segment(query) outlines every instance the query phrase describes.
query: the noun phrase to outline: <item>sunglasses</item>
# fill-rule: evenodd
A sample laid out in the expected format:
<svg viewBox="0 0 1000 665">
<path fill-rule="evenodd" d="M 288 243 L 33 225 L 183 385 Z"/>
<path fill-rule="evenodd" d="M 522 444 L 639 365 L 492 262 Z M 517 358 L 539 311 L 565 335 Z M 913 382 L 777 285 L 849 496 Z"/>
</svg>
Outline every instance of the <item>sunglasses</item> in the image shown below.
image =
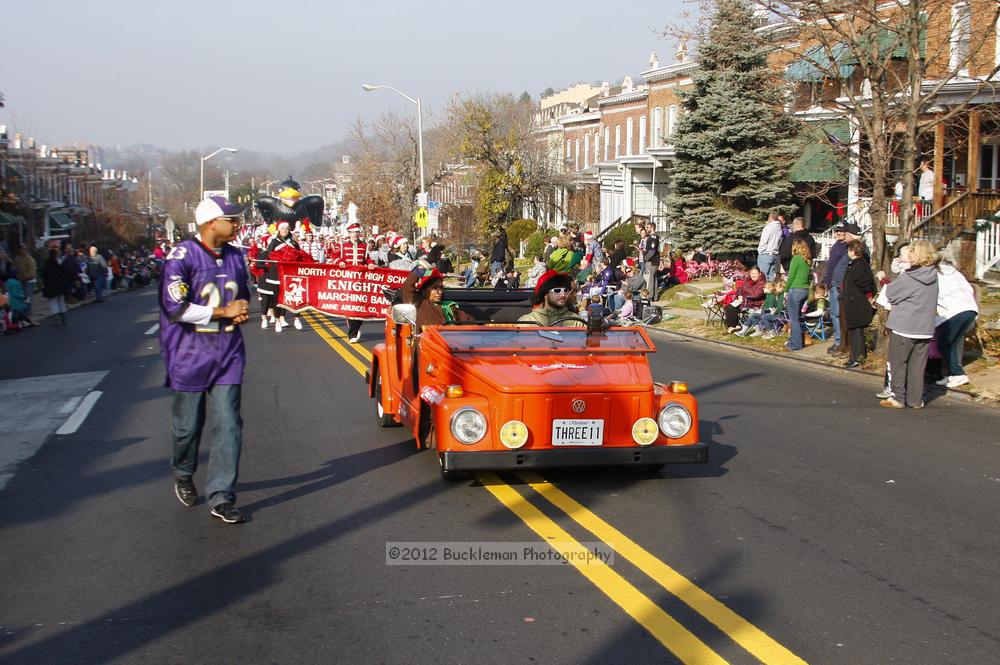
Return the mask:
<svg viewBox="0 0 1000 665">
<path fill-rule="evenodd" d="M 567 293 L 571 290 L 565 287 L 553 287 L 549 292 L 554 294 L 559 295 Z"/>
</svg>

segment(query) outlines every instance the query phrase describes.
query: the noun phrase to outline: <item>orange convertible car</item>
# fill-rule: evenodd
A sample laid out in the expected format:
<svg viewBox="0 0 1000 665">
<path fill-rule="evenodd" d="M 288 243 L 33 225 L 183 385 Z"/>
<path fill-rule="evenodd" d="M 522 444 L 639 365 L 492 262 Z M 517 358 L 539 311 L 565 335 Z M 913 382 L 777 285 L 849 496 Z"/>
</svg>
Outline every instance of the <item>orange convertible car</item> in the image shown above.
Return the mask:
<svg viewBox="0 0 1000 665">
<path fill-rule="evenodd" d="M 683 382 L 653 382 L 647 356 L 656 349 L 643 328 L 558 327 L 549 328 L 513 323 L 530 308 L 531 291 L 447 290 L 444 296 L 476 319 L 474 323 L 426 327 L 420 334 L 414 334 L 415 311 L 412 305 L 395 305 L 385 326 L 385 342 L 377 345 L 366 377 L 380 427 L 401 424 L 412 431 L 417 447 L 434 450 L 445 478 L 462 471 L 544 467 L 609 465 L 658 468 L 667 463 L 698 463 L 707 461 L 707 446 L 699 440 L 697 403 Z"/>
</svg>

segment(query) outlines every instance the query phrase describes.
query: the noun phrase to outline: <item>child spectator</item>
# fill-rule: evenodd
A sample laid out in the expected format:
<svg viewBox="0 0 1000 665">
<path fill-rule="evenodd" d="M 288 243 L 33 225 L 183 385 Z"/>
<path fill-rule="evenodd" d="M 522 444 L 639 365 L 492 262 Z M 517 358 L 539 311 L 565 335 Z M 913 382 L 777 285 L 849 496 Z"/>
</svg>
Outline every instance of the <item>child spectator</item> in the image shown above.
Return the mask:
<svg viewBox="0 0 1000 665">
<path fill-rule="evenodd" d="M 747 336 L 752 337 L 760 336 L 764 331 L 765 316 L 775 316 L 778 307 L 777 302 L 778 293 L 781 293 L 777 289 L 777 282 L 766 282 L 763 288 L 764 300 L 761 308 L 751 311 L 741 329 L 735 333 L 738 336 L 743 337 Z"/>
</svg>

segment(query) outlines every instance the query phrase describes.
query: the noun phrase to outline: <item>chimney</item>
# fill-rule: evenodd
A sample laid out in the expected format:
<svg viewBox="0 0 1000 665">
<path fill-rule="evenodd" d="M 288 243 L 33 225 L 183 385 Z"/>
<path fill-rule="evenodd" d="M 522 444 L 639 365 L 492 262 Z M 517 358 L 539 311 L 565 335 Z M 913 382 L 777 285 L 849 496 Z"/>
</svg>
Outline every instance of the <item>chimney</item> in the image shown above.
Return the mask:
<svg viewBox="0 0 1000 665">
<path fill-rule="evenodd" d="M 28 140 L 28 146 L 27 144 L 28 149 L 33 150 L 35 149 L 36 145 L 36 143 L 34 137 L 29 137 Z"/>
<path fill-rule="evenodd" d="M 610 93 L 610 84 L 606 81 L 602 81 L 601 86 L 601 97 L 607 97 Z"/>
<path fill-rule="evenodd" d="M 675 58 L 678 63 L 683 63 L 688 61 L 688 53 L 686 39 L 678 43 L 678 48 L 675 54 Z"/>
<path fill-rule="evenodd" d="M 649 69 L 653 70 L 658 68 L 659 66 L 658 56 L 656 52 L 651 52 L 649 60 Z"/>
<path fill-rule="evenodd" d="M 622 92 L 633 92 L 633 81 L 631 76 L 626 75 L 622 82 Z"/>
<path fill-rule="evenodd" d="M 15 133 L 14 146 L 14 150 L 20 150 L 22 147 L 22 136 L 20 132 Z"/>
</svg>

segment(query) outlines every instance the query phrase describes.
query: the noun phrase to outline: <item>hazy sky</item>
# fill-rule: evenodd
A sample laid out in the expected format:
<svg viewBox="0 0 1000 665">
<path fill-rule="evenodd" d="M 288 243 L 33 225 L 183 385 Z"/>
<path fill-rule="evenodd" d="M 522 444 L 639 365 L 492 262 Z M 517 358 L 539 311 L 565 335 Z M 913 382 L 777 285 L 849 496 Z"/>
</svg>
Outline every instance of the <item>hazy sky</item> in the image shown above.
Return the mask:
<svg viewBox="0 0 1000 665">
<path fill-rule="evenodd" d="M 51 146 L 76 141 L 112 146 L 148 143 L 173 149 L 226 145 L 290 154 L 340 140 L 355 117 L 374 117 L 389 107 L 405 112 L 413 106 L 390 91 L 362 92 L 361 82 L 392 85 L 422 100 L 426 116 L 440 110 L 455 91 L 539 92 L 550 86 L 557 89 L 577 81 L 618 80 L 646 69 L 650 51 L 658 51 L 661 61 L 671 58 L 677 44 L 657 34 L 683 8 L 682 0 L 637 0 L 619 4 L 604 0 L 443 0 L 416 2 L 389 0 L 265 2 L 254 0 L 14 0 L 3 4 L 4 52 L 0 89 L 7 98 L 0 122 Z"/>
</svg>

